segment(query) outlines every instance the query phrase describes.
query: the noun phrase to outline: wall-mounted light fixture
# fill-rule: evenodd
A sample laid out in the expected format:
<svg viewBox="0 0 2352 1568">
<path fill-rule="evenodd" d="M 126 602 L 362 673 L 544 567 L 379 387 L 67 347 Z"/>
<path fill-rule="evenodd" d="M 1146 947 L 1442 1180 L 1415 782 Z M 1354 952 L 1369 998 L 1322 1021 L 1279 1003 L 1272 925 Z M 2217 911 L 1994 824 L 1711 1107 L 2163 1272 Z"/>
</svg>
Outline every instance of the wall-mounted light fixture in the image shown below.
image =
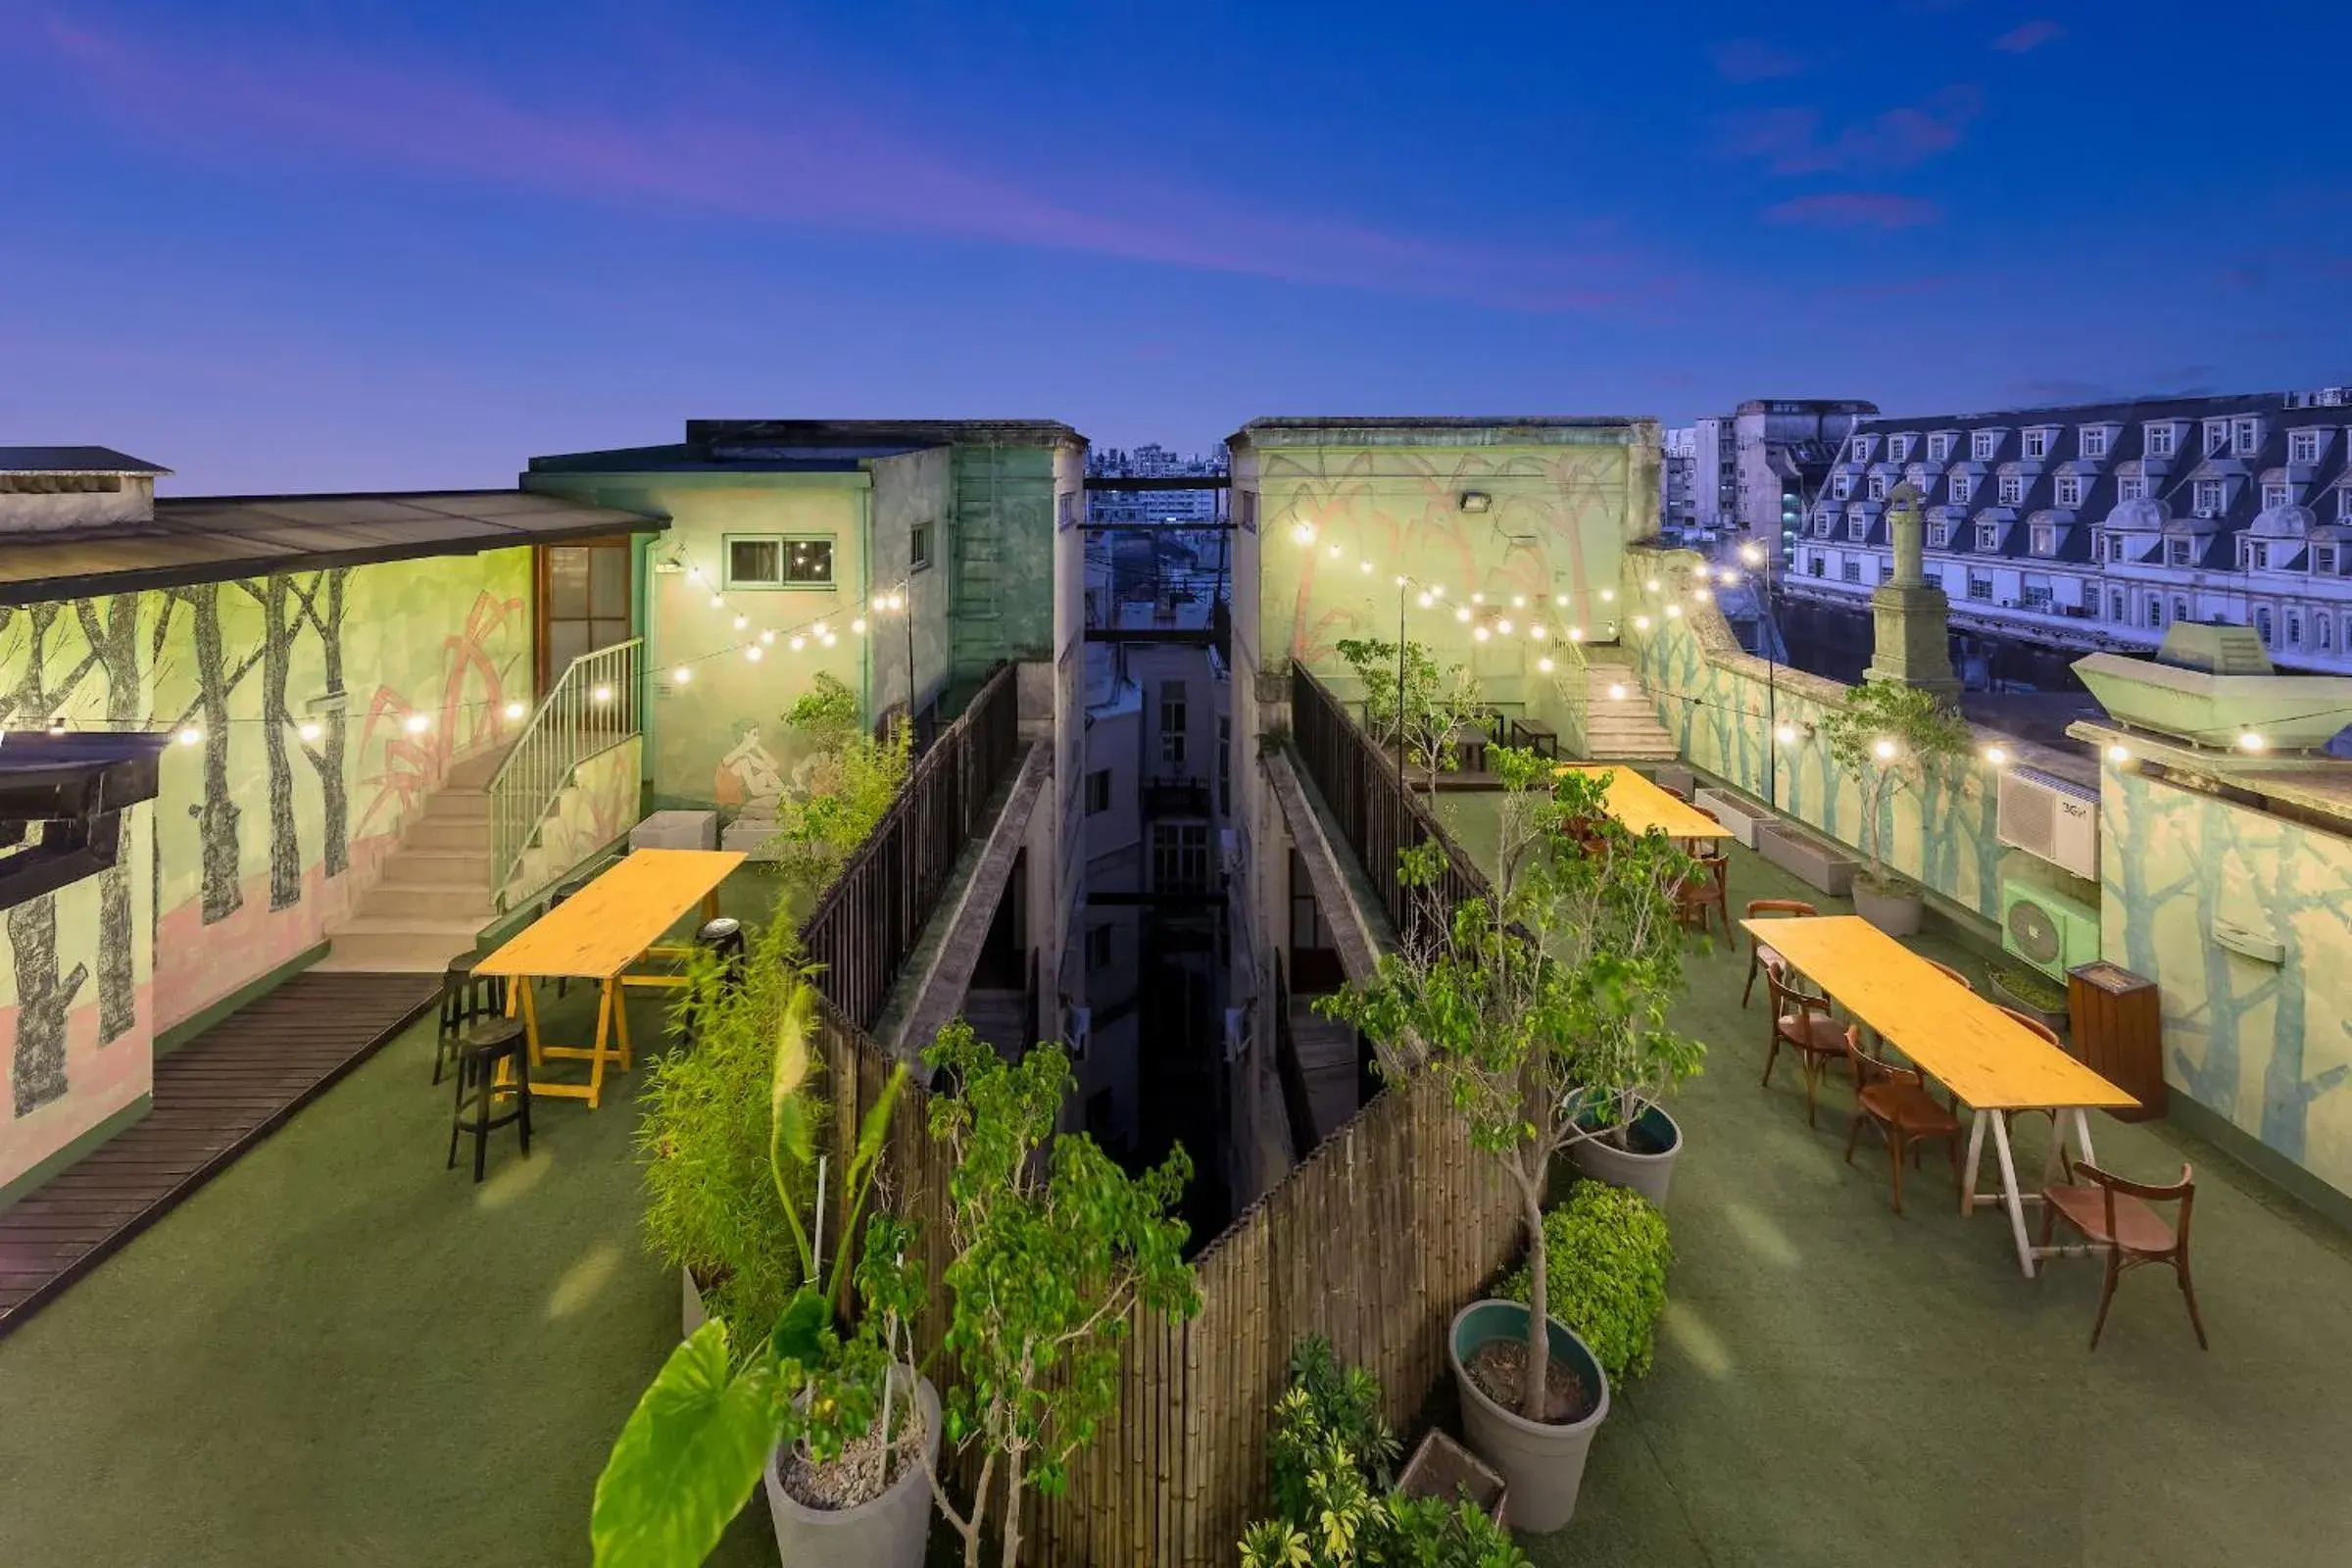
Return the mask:
<svg viewBox="0 0 2352 1568">
<path fill-rule="evenodd" d="M 1459 511 L 1468 514 L 1486 513 L 1492 509 L 1492 496 L 1486 492 L 1474 490 L 1461 492 L 1458 499 Z"/>
</svg>

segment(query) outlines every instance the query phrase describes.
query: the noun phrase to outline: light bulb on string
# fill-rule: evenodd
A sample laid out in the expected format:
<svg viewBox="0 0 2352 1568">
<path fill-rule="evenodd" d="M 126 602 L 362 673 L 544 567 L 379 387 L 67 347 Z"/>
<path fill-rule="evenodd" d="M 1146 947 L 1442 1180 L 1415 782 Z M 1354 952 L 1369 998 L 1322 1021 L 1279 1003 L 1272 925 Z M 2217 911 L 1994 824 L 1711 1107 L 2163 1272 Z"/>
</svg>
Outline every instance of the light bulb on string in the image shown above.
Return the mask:
<svg viewBox="0 0 2352 1568">
<path fill-rule="evenodd" d="M 1509 635 L 1512 631 L 1512 621 L 1506 617 L 1497 618 L 1495 625 L 1496 632 L 1503 635 Z"/>
<path fill-rule="evenodd" d="M 835 646 L 838 640 L 835 634 L 828 632 L 821 637 L 822 647 L 831 648 Z"/>
<path fill-rule="evenodd" d="M 1710 590 L 1702 586 L 1693 588 L 1691 596 L 1694 601 L 1701 603 L 1709 602 L 1712 596 Z"/>
<path fill-rule="evenodd" d="M 1482 643 L 1488 641 L 1490 637 L 1489 627 L 1481 625 L 1474 628 L 1473 635 L 1475 640 Z"/>
<path fill-rule="evenodd" d="M 1648 615 L 1636 615 L 1634 623 L 1637 630 L 1645 631 L 1649 629 L 1651 623 Z"/>
<path fill-rule="evenodd" d="M 687 575 L 690 582 L 699 586 L 705 580 L 702 568 L 698 566 L 689 567 Z"/>
<path fill-rule="evenodd" d="M 1549 673 L 1554 669 L 1553 662 L 1549 657 L 1539 658 L 1538 664 L 1540 672 Z"/>
<path fill-rule="evenodd" d="M 1485 601 L 1483 593 L 1479 592 L 1473 592 L 1470 597 L 1470 600 L 1473 605 L 1483 605 Z"/>
<path fill-rule="evenodd" d="M 1455 619 L 1459 622 L 1468 622 L 1471 618 L 1471 612 L 1468 607 L 1457 607 L 1455 612 Z"/>
<path fill-rule="evenodd" d="M 1434 602 L 1432 593 L 1424 592 L 1418 596 L 1418 604 L 1420 608 L 1427 609 L 1432 608 Z"/>
<path fill-rule="evenodd" d="M 1344 553 L 1344 548 L 1340 543 L 1334 542 L 1328 548 L 1327 555 L 1334 561 L 1341 559 Z"/>
<path fill-rule="evenodd" d="M 760 635 L 760 644 L 773 646 L 776 636 L 774 629 L 763 629 Z"/>
<path fill-rule="evenodd" d="M 710 608 L 715 611 L 725 609 L 724 597 L 713 593 L 710 601 Z"/>
<path fill-rule="evenodd" d="M 519 720 L 525 716 L 527 710 L 525 704 L 519 701 L 511 701 L 504 705 L 503 713 L 508 720 Z"/>
<path fill-rule="evenodd" d="M 1796 739 L 1796 732 L 1792 726 L 1785 723 L 1775 727 L 1775 738 L 1778 743 L 1785 746 L 1793 744 Z"/>
<path fill-rule="evenodd" d="M 806 639 L 802 636 L 796 635 L 790 639 L 788 646 L 790 651 L 797 653 L 803 651 L 806 645 Z"/>
<path fill-rule="evenodd" d="M 1532 639 L 1540 642 L 1545 640 L 1548 635 L 1547 627 L 1539 620 L 1530 624 L 1529 629 L 1529 634 Z"/>
<path fill-rule="evenodd" d="M 672 672 L 672 680 L 674 684 L 682 685 L 691 683 L 693 671 L 690 667 L 682 665 L 675 668 Z"/>
<path fill-rule="evenodd" d="M 861 635 L 867 630 L 867 620 L 861 616 L 853 619 L 851 626 L 853 633 Z"/>
<path fill-rule="evenodd" d="M 594 688 L 591 693 L 592 701 L 598 705 L 608 704 L 612 698 L 612 689 L 608 685 L 599 685 Z"/>
<path fill-rule="evenodd" d="M 430 716 L 423 711 L 413 711 L 403 720 L 403 727 L 410 735 L 420 735 L 430 728 Z"/>
<path fill-rule="evenodd" d="M 193 725 L 181 728 L 176 735 L 177 743 L 185 747 L 193 747 L 203 740 L 203 732 Z"/>
<path fill-rule="evenodd" d="M 1678 603 L 1670 603 L 1665 608 L 1665 613 L 1670 618 L 1679 618 L 1683 612 L 1683 607 Z"/>
<path fill-rule="evenodd" d="M 1433 584 L 1430 591 L 1435 597 L 1443 598 L 1445 594 L 1445 588 L 1443 584 Z"/>
<path fill-rule="evenodd" d="M 757 662 L 762 659 L 763 653 L 762 647 L 757 643 L 745 647 L 745 655 L 748 662 Z"/>
<path fill-rule="evenodd" d="M 748 628 L 749 622 L 748 615 L 738 614 L 733 618 L 733 628 L 740 631 Z"/>
<path fill-rule="evenodd" d="M 1603 603 L 1613 602 L 1616 596 L 1614 588 L 1604 588 L 1600 590 L 1599 597 Z"/>
<path fill-rule="evenodd" d="M 1513 596 L 1512 607 L 1516 609 L 1525 609 L 1527 605 L 1527 596 L 1523 594 Z"/>
<path fill-rule="evenodd" d="M 308 742 L 319 740 L 322 731 L 321 726 L 315 720 L 307 720 L 298 727 L 298 734 L 302 740 Z"/>
<path fill-rule="evenodd" d="M 1359 562 L 1359 568 L 1362 573 L 1369 574 L 1374 570 L 1373 564 L 1367 559 Z"/>
</svg>

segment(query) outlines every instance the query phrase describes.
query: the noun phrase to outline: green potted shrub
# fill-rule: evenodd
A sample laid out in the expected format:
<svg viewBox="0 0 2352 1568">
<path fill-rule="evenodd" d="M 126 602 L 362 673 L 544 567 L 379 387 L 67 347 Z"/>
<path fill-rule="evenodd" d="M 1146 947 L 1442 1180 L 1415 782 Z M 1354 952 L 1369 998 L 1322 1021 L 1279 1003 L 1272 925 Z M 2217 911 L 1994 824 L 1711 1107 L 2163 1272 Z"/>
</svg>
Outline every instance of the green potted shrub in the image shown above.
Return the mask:
<svg viewBox="0 0 2352 1568">
<path fill-rule="evenodd" d="M 1424 932 L 1381 959 L 1373 976 L 1317 1004 L 1370 1036 L 1390 1076 L 1424 1068 L 1435 1075 L 1477 1148 L 1497 1163 L 1520 1198 L 1533 1268 L 1529 1301 L 1475 1301 L 1455 1318 L 1448 1343 L 1471 1447 L 1505 1477 L 1511 1525 L 1540 1532 L 1560 1528 L 1572 1514 L 1586 1455 L 1607 1408 L 1607 1377 L 1590 1348 L 1550 1313 L 1543 1215 L 1554 1155 L 1578 1141 L 1633 1141 L 1633 1123 L 1619 1118 L 1641 1092 L 1627 1062 L 1642 1064 L 1639 1086 L 1653 1084 L 1655 1062 L 1675 1061 L 1678 1074 L 1695 1070 L 1702 1048 L 1665 1029 L 1665 1008 L 1682 982 L 1672 893 L 1692 862 L 1661 835 L 1633 836 L 1605 812 L 1605 775 L 1554 774 L 1550 761 L 1527 751 L 1494 747 L 1489 754 L 1505 786 L 1493 895 L 1446 909 L 1434 893 L 1446 859 L 1442 844 L 1425 844 L 1400 856 L 1399 878 L 1421 893 Z"/>
<path fill-rule="evenodd" d="M 789 998 L 806 980 L 792 924 L 780 917 L 754 934 L 746 962 L 734 976 L 708 952 L 696 952 L 670 1014 L 670 1028 L 681 1044 L 647 1064 L 636 1144 L 644 1168 L 646 1241 L 656 1255 L 681 1272 L 683 1333 L 691 1335 L 710 1314 L 725 1318 L 737 1333 L 757 1332 L 775 1321 L 804 1279 L 785 1208 L 779 1205 L 769 1149 L 769 1103 L 777 1027 Z M 808 1170 L 793 1168 L 790 1202 L 805 1206 L 810 1200 Z"/>
<path fill-rule="evenodd" d="M 1434 793 L 1440 772 L 1455 770 L 1460 764 L 1458 740 L 1462 728 L 1487 711 L 1478 678 L 1458 663 L 1442 669 L 1422 644 L 1408 640 L 1401 645 L 1382 639 L 1345 639 L 1335 646 L 1364 687 L 1362 710 L 1366 733 L 1385 751 L 1408 754 Z"/>
<path fill-rule="evenodd" d="M 1857 912 L 1889 935 L 1905 936 L 1917 932 L 1924 908 L 1920 885 L 1891 871 L 1886 860 L 1882 818 L 1892 801 L 1906 790 L 1921 790 L 1931 770 L 1945 768 L 1969 756 L 1972 735 L 1965 721 L 1928 691 L 1893 681 L 1865 679 L 1826 712 L 1820 724 L 1835 766 L 1859 785 L 1863 806 L 1861 845 L 1869 865 L 1854 879 L 1852 895 Z"/>
<path fill-rule="evenodd" d="M 1169 1215 L 1191 1171 L 1181 1148 L 1156 1169 L 1130 1177 L 1087 1136 L 1054 1133 L 1074 1079 L 1061 1048 L 1043 1044 L 1009 1064 L 958 1018 L 942 1029 L 922 1059 L 949 1087 L 929 1101 L 931 1134 L 952 1155 L 948 1220 L 953 1253 L 945 1277 L 954 1300 L 942 1349 L 960 1373 L 945 1415 L 948 1441 L 982 1456 L 969 1503 L 958 1511 L 932 1464 L 931 1491 L 939 1509 L 962 1538 L 965 1568 L 978 1568 L 992 1507 L 1004 1568 L 1019 1562 L 1024 1493 L 1058 1493 L 1070 1459 L 1116 1403 L 1121 1351 L 1134 1305 L 1189 1318 L 1200 1301 L 1193 1270 L 1182 1256 L 1187 1227 Z"/>
<path fill-rule="evenodd" d="M 1673 1252 L 1663 1213 L 1638 1192 L 1593 1181 L 1577 1182 L 1565 1203 L 1547 1212 L 1544 1221 L 1548 1308 L 1590 1347 L 1607 1375 L 1616 1382 L 1645 1374 L 1651 1365 L 1655 1325 L 1666 1304 L 1666 1277 Z M 1522 1267 L 1503 1284 L 1500 1294 L 1512 1300 L 1529 1300 L 1532 1288 L 1530 1268 Z"/>
<path fill-rule="evenodd" d="M 589 1528 L 594 1560 L 602 1568 L 662 1568 L 703 1561 L 763 1477 L 785 1565 L 920 1567 L 929 1531 L 929 1478 L 942 1429 L 938 1392 L 911 1365 L 911 1318 L 923 1300 L 923 1282 L 908 1227 L 882 1215 L 864 1226 L 862 1248 L 835 1244 L 829 1273 L 821 1268 L 824 1180 L 814 1149 L 811 1078 L 815 992 L 802 978 L 786 998 L 775 1025 L 767 1104 L 767 1153 L 771 1187 L 804 1281 L 769 1325 L 710 1318 L 672 1352 L 626 1420 L 597 1484 Z M 895 1102 L 905 1082 L 902 1068 L 869 1110 L 839 1173 L 839 1190 L 850 1195 L 842 1235 L 858 1236 Z M 860 1307 L 853 1326 L 845 1321 L 854 1283 Z M 812 1186 L 819 1198 L 806 1205 L 798 1195 Z"/>
<path fill-rule="evenodd" d="M 1990 989 L 2002 1004 L 2039 1021 L 2053 1030 L 2064 1030 L 2069 1024 L 2069 996 L 2066 989 L 2035 970 L 2017 966 L 1997 965 L 1988 970 Z"/>
</svg>

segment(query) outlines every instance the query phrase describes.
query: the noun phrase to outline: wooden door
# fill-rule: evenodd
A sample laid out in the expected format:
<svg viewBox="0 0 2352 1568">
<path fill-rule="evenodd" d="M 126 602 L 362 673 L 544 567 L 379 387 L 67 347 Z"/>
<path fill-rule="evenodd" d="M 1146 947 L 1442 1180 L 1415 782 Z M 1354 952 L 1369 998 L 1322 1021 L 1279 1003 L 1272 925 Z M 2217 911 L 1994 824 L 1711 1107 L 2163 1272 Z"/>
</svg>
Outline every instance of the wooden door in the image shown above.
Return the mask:
<svg viewBox="0 0 2352 1568">
<path fill-rule="evenodd" d="M 537 553 L 538 657 L 538 689 L 544 693 L 576 657 L 626 641 L 637 635 L 631 580 L 632 542 L 626 535 L 576 544 L 541 547 Z"/>
</svg>

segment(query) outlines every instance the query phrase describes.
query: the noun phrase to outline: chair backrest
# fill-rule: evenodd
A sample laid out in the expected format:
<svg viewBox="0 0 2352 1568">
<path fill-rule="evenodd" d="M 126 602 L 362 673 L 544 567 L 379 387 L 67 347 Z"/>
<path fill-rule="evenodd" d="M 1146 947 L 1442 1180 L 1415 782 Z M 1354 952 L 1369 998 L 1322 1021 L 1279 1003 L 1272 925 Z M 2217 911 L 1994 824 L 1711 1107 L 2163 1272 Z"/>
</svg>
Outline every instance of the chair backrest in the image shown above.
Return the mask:
<svg viewBox="0 0 2352 1568">
<path fill-rule="evenodd" d="M 1967 976 L 1955 968 L 1933 958 L 1926 958 L 1928 962 L 1946 977 L 1972 992 L 1976 989 Z"/>
<path fill-rule="evenodd" d="M 1853 1070 L 1853 1080 L 1857 1089 L 1880 1081 L 1905 1083 L 1917 1086 L 1924 1084 L 1923 1076 L 1917 1069 L 1895 1065 L 1864 1050 L 1860 1043 L 1860 1025 L 1849 1025 L 1845 1033 L 1846 1054 Z"/>
<path fill-rule="evenodd" d="M 2187 1248 L 2194 1194 L 2193 1168 L 2184 1161 L 2178 1180 L 2170 1184 L 2156 1185 L 2141 1183 L 2111 1173 L 2086 1161 L 2072 1161 L 2073 1171 L 2101 1189 L 2105 1200 L 2107 1235 L 2117 1236 L 2116 1198 L 2122 1194 L 2148 1202 L 2179 1202 L 2179 1215 L 2173 1230 L 2173 1246 L 2170 1251 L 2184 1252 Z"/>
<path fill-rule="evenodd" d="M 1791 976 L 1785 959 L 1775 956 L 1765 960 L 1763 965 L 1773 1013 L 1777 1017 L 1791 1014 L 1829 1013 L 1831 1004 L 1827 997 L 1805 990 Z"/>
<path fill-rule="evenodd" d="M 1750 900 L 1744 906 L 1746 918 L 1770 915 L 1803 917 L 1816 917 L 1819 913 L 1815 906 L 1802 901 L 1783 899 Z"/>
<path fill-rule="evenodd" d="M 1690 796 L 1685 792 L 1670 785 L 1660 784 L 1656 786 L 1663 792 L 1679 802 L 1690 805 Z"/>
<path fill-rule="evenodd" d="M 1703 805 L 1698 805 L 1693 808 L 1695 811 L 1722 826 L 1722 819 L 1713 808 Z"/>
<path fill-rule="evenodd" d="M 2013 1008 L 2004 1005 L 1999 1008 L 2009 1018 L 2052 1046 L 2063 1050 L 2063 1045 L 2055 1031 L 2042 1021 Z"/>
</svg>

